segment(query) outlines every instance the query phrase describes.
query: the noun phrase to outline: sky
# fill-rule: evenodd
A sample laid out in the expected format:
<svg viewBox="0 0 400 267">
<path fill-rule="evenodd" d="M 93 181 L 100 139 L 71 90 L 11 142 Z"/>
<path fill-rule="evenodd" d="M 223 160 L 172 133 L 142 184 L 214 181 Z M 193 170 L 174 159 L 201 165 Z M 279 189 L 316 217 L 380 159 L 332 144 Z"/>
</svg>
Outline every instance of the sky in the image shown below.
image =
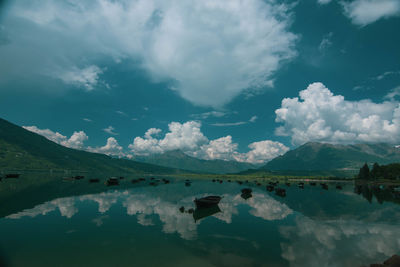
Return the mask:
<svg viewBox="0 0 400 267">
<path fill-rule="evenodd" d="M 83 1 L 18 0 L 14 1 L 0 1 L 0 117 L 46 137 L 64 146 L 117 156 L 133 158 L 179 149 L 192 156 L 204 159 L 219 159 L 262 164 L 307 142 L 321 142 L 342 144 L 386 142 L 395 145 L 400 144 L 400 0 L 275 0 L 188 1 L 168 0 L 103 0 Z"/>
</svg>

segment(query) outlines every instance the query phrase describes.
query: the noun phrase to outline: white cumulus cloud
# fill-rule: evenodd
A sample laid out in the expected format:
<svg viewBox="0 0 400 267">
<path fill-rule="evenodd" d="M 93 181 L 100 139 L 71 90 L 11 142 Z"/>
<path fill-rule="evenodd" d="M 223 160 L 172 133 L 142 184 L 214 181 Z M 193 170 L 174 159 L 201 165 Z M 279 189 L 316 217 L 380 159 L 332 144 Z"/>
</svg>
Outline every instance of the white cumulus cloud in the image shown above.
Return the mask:
<svg viewBox="0 0 400 267">
<path fill-rule="evenodd" d="M 400 0 L 356 0 L 351 2 L 341 2 L 344 9 L 345 15 L 351 19 L 352 23 L 361 26 L 365 26 L 378 20 L 383 18 L 387 18 L 400 15 Z"/>
<path fill-rule="evenodd" d="M 196 121 L 190 121 L 183 123 L 173 122 L 169 124 L 169 130 L 164 137 L 157 138 L 155 135 L 160 135 L 161 129 L 151 128 L 145 133 L 144 137 L 135 137 L 133 143 L 128 146 L 134 155 L 141 155 L 160 154 L 167 151 L 179 149 L 191 156 L 203 159 L 212 160 L 218 159 L 221 160 L 232 160 L 242 162 L 261 164 L 287 152 L 289 149 L 281 143 L 267 140 L 253 143 L 249 145 L 250 151 L 246 153 L 237 152 L 238 144 L 234 143 L 230 135 L 212 140 L 209 140 L 201 131 L 201 123 Z"/>
<path fill-rule="evenodd" d="M 317 82 L 309 85 L 305 90 L 300 91 L 299 97 L 283 99 L 280 108 L 275 111 L 276 115 L 276 121 L 284 124 L 276 129 L 276 134 L 283 136 L 290 136 L 293 144 L 299 145 L 309 141 L 317 141 L 335 143 L 376 142 L 400 143 L 400 106 L 399 102 L 393 101 L 387 101 L 380 103 L 375 103 L 368 99 L 357 101 L 346 101 L 342 95 L 335 95 L 321 83 Z"/>
<path fill-rule="evenodd" d="M 4 56 L 12 51 L 14 55 L 20 55 L 21 60 L 26 60 L 26 71 L 46 71 L 62 65 L 66 72 L 57 76 L 66 82 L 91 90 L 95 88 L 102 70 L 94 64 L 99 59 L 113 59 L 117 62 L 127 59 L 139 62 L 140 67 L 148 72 L 154 80 L 171 82 L 171 87 L 184 98 L 198 105 L 221 106 L 245 90 L 251 88 L 263 88 L 272 84 L 274 74 L 284 62 L 296 56 L 294 46 L 298 36 L 289 31 L 291 20 L 291 7 L 273 0 L 255 0 L 241 1 L 205 0 L 201 1 L 157 0 L 118 1 L 112 0 L 78 1 L 41 1 L 35 0 L 30 2 L 18 1 L 11 3 L 4 23 L 10 32 L 16 32 L 10 51 L 4 51 Z M 76 65 L 89 67 L 77 69 Z M 18 19 L 22 24 L 15 23 Z M 39 61 L 42 65 L 38 68 Z"/>
<path fill-rule="evenodd" d="M 125 157 L 125 154 L 123 150 L 123 147 L 119 145 L 117 140 L 113 137 L 109 137 L 107 140 L 106 145 L 99 147 L 91 148 L 93 147 L 88 147 L 87 150 L 93 152 L 104 154 L 111 156 Z"/>
<path fill-rule="evenodd" d="M 63 135 L 58 132 L 54 132 L 49 129 L 39 129 L 38 127 L 34 126 L 23 126 L 25 129 L 43 136 L 52 141 L 59 144 L 70 148 L 81 149 L 82 149 L 85 141 L 88 140 L 88 137 L 84 131 L 75 131 L 71 137 L 69 138 Z"/>
</svg>

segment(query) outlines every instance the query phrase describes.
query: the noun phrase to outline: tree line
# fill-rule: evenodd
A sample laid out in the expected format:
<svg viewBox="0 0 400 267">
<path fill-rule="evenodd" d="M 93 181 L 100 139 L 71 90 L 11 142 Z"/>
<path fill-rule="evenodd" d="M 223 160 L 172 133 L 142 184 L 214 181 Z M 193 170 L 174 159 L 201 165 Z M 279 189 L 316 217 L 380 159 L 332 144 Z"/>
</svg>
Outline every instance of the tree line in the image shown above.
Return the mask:
<svg viewBox="0 0 400 267">
<path fill-rule="evenodd" d="M 374 163 L 371 170 L 370 169 L 367 163 L 365 163 L 360 169 L 359 173 L 357 177 L 358 179 L 369 180 L 387 179 L 391 180 L 400 179 L 400 163 L 394 163 L 386 165 L 379 165 L 378 163 Z"/>
</svg>

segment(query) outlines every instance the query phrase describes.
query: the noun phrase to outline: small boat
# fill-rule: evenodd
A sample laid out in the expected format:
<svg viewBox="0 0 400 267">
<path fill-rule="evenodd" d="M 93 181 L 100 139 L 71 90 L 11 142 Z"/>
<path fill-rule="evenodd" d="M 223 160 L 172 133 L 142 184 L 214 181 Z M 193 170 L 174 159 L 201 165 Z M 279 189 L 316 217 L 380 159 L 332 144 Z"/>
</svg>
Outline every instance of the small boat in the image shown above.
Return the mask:
<svg viewBox="0 0 400 267">
<path fill-rule="evenodd" d="M 321 187 L 325 190 L 328 190 L 328 185 L 325 183 L 321 183 Z"/>
<path fill-rule="evenodd" d="M 286 186 L 290 187 L 291 184 L 288 182 L 284 183 L 286 184 Z"/>
<path fill-rule="evenodd" d="M 250 188 L 244 188 L 240 191 L 244 194 L 247 194 L 252 193 L 252 189 Z"/>
<path fill-rule="evenodd" d="M 133 183 L 133 184 L 141 182 L 140 181 L 140 179 L 134 179 L 130 181 Z"/>
<path fill-rule="evenodd" d="M 74 177 L 75 180 L 79 180 L 84 179 L 84 176 L 79 175 Z"/>
<path fill-rule="evenodd" d="M 266 190 L 270 192 L 272 192 L 274 190 L 274 186 L 270 185 L 268 185 L 267 187 L 266 185 Z"/>
<path fill-rule="evenodd" d="M 282 188 L 275 188 L 275 194 L 279 196 L 284 197 L 286 196 L 286 190 Z"/>
<path fill-rule="evenodd" d="M 9 173 L 11 174 L 7 174 L 6 173 L 5 178 L 19 178 L 20 174 L 14 173 Z"/>
<path fill-rule="evenodd" d="M 298 186 L 300 189 L 304 189 L 304 183 L 299 183 Z"/>
<path fill-rule="evenodd" d="M 190 185 L 191 187 L 191 182 L 190 181 L 186 181 L 185 184 L 185 186 L 189 187 Z"/>
<path fill-rule="evenodd" d="M 336 189 L 341 190 L 343 189 L 341 185 L 336 185 Z"/>
<path fill-rule="evenodd" d="M 107 187 L 108 186 L 119 185 L 119 179 L 114 177 L 110 177 L 106 182 Z"/>
<path fill-rule="evenodd" d="M 316 186 L 316 183 L 314 182 L 310 182 L 311 187 L 312 186 Z"/>
<path fill-rule="evenodd" d="M 139 181 L 145 181 L 147 179 L 143 178 L 139 178 Z"/>
<path fill-rule="evenodd" d="M 156 182 L 150 182 L 149 185 L 154 186 L 158 185 L 157 184 Z"/>
<path fill-rule="evenodd" d="M 241 185 L 244 183 L 241 181 L 237 181 L 238 184 Z"/>
<path fill-rule="evenodd" d="M 216 180 L 214 179 L 212 179 L 212 182 L 216 182 Z"/>
<path fill-rule="evenodd" d="M 194 201 L 196 205 L 197 208 L 206 207 L 213 206 L 211 205 L 216 205 L 220 202 L 221 198 L 220 196 L 209 196 L 198 199 L 196 198 Z"/>
<path fill-rule="evenodd" d="M 96 178 L 91 178 L 90 180 L 89 178 L 89 183 L 99 183 L 100 179 Z"/>
<path fill-rule="evenodd" d="M 121 176 L 118 178 L 121 180 L 126 178 L 122 176 Z"/>
</svg>

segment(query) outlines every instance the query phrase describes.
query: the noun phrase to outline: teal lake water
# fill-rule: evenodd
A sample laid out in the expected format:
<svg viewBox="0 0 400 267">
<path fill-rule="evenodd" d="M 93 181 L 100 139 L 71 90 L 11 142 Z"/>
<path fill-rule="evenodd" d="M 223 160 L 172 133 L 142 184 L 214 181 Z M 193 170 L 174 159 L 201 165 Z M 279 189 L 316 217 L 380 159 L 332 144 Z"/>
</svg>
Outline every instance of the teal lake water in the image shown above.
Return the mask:
<svg viewBox="0 0 400 267">
<path fill-rule="evenodd" d="M 210 181 L 195 181 L 187 188 L 182 180 L 156 186 L 139 185 L 133 188 L 111 187 L 105 192 L 58 198 L 10 214 L 0 219 L 0 265 L 11 266 L 320 266 L 358 266 L 382 261 L 400 252 L 400 205 L 387 196 L 362 188 L 356 194 L 352 184 L 344 184 L 341 191 L 330 185 L 328 190 L 306 184 L 304 189 L 300 189 L 296 184 L 279 186 L 286 189 L 287 197 L 281 197 L 265 189 L 266 182 L 261 186 L 225 182 L 221 184 Z M 223 197 L 217 208 L 204 211 L 186 212 L 191 208 L 195 209 L 194 199 L 209 195 L 218 195 Z M 246 187 L 253 188 L 252 198 L 242 199 L 240 190 Z M 183 205 L 185 212 L 179 210 Z"/>
</svg>

